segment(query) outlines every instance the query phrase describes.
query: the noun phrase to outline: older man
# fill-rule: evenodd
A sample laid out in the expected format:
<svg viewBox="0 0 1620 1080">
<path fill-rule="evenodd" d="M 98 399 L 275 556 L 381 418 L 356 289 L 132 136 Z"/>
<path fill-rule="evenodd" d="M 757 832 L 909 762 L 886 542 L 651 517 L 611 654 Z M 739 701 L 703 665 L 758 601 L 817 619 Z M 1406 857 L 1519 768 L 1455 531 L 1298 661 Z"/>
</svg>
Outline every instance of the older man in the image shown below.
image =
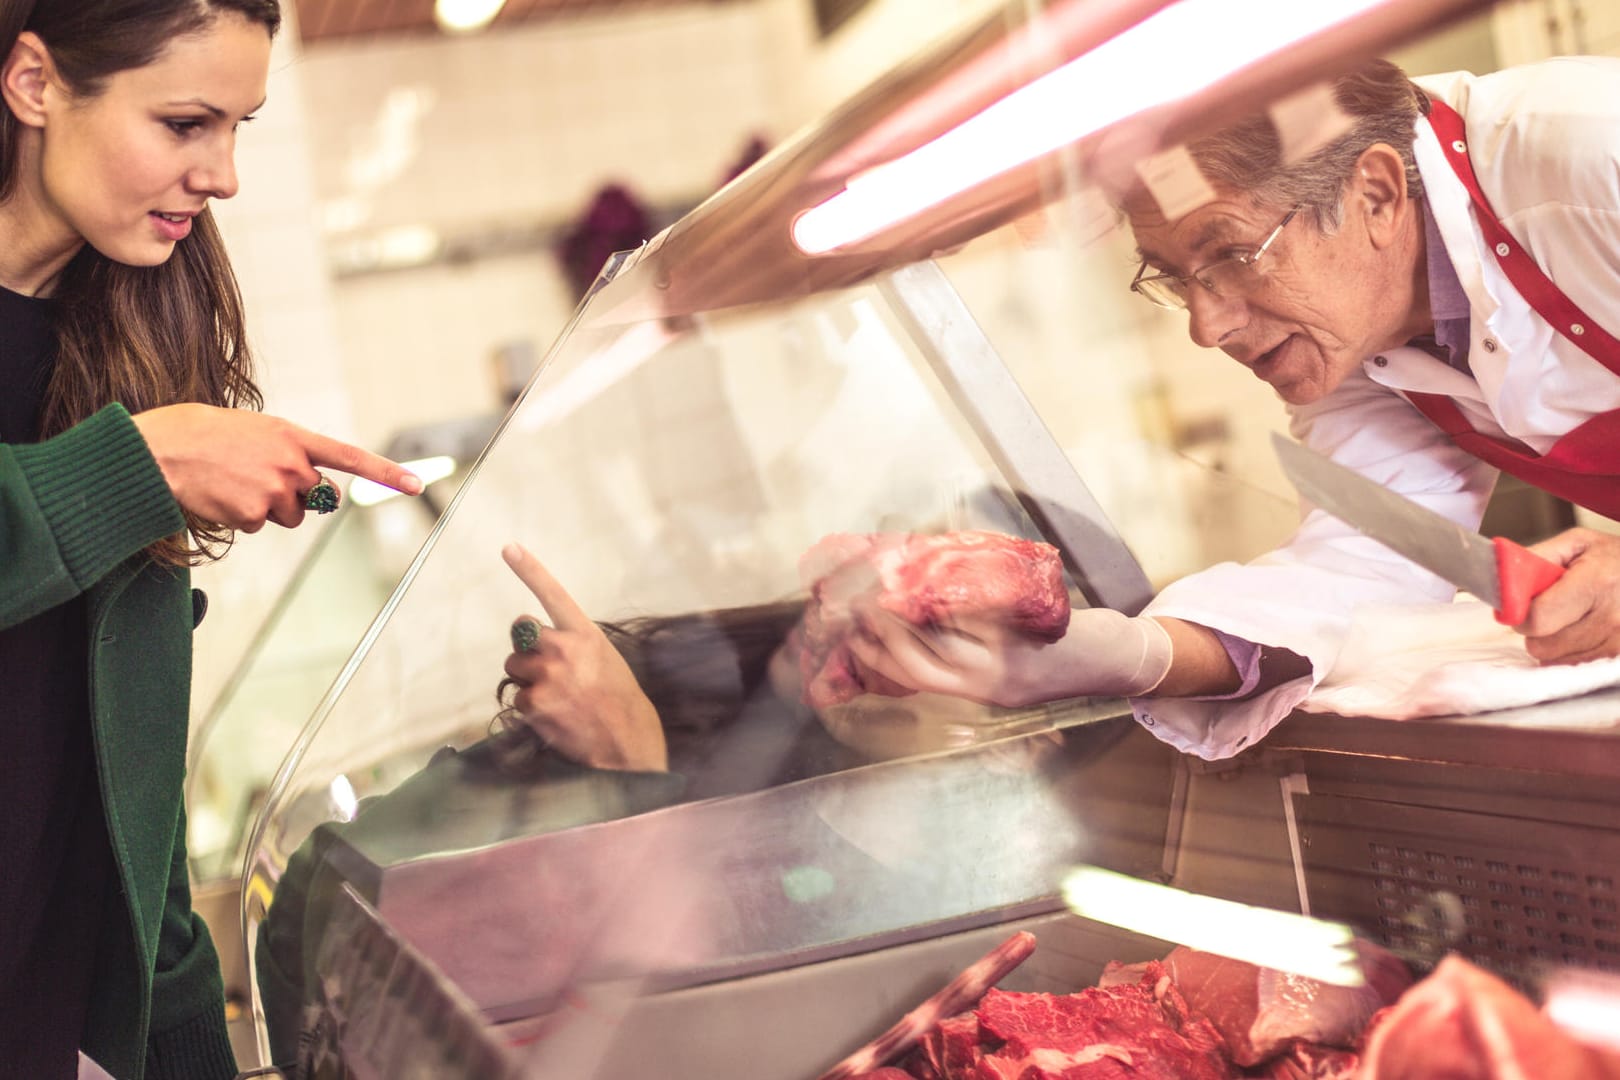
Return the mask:
<svg viewBox="0 0 1620 1080">
<path fill-rule="evenodd" d="M 1217 197 L 1183 216 L 1168 219 L 1144 191 L 1124 202 L 1143 262 L 1131 290 L 1164 307 L 1187 309 L 1193 341 L 1223 351 L 1273 387 L 1289 406 L 1293 435 L 1343 463 L 1468 527 L 1476 527 L 1500 470 L 1607 516 L 1620 518 L 1620 340 L 1620 200 L 1620 59 L 1564 58 L 1480 77 L 1456 74 L 1410 82 L 1395 66 L 1378 61 L 1336 81 L 1333 94 L 1349 128 L 1296 164 L 1285 162 L 1272 122 L 1262 115 L 1190 145 L 1189 151 Z M 1136 619 L 1101 610 L 1076 611 L 1064 641 L 1044 647 L 993 625 L 967 624 L 931 633 L 872 612 L 859 659 L 898 683 L 1007 705 L 1080 694 L 1156 695 L 1133 703 L 1140 720 L 1168 743 L 1209 758 L 1226 757 L 1253 743 L 1299 703 L 1332 664 L 1357 605 L 1452 597 L 1452 586 L 1317 511 L 1286 545 L 1245 565 L 1222 564 L 1171 585 Z M 1532 655 L 1549 664 L 1620 655 L 1620 539 L 1578 528 L 1536 548 L 1569 569 L 1534 605 L 1520 630 Z"/>
</svg>

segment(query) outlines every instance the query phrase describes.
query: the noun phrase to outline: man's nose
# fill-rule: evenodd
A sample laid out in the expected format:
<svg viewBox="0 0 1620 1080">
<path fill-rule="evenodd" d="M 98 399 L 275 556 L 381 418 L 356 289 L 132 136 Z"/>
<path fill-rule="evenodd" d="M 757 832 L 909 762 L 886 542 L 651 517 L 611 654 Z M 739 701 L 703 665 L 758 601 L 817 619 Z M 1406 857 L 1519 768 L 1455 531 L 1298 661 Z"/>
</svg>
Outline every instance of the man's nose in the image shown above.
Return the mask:
<svg viewBox="0 0 1620 1080">
<path fill-rule="evenodd" d="M 1198 345 L 1205 348 L 1219 347 L 1233 333 L 1243 328 L 1247 322 L 1247 306 L 1241 298 L 1220 296 L 1192 281 L 1188 292 L 1189 332 L 1191 339 Z"/>
</svg>

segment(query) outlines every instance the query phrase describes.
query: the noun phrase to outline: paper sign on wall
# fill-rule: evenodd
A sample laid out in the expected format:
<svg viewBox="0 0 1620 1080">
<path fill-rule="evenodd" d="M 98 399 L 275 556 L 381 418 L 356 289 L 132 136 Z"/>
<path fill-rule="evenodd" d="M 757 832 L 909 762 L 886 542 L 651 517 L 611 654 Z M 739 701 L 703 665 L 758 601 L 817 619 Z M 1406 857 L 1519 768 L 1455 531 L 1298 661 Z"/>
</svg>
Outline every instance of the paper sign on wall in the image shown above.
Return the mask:
<svg viewBox="0 0 1620 1080">
<path fill-rule="evenodd" d="M 1216 194 L 1186 148 L 1179 145 L 1137 161 L 1136 171 L 1166 218 L 1173 222 L 1217 198 Z"/>
<path fill-rule="evenodd" d="M 1331 83 L 1322 82 L 1278 101 L 1268 111 L 1279 137 L 1283 163 L 1289 164 L 1299 161 L 1342 135 L 1353 126 L 1353 121 L 1338 105 L 1334 98 Z"/>
</svg>

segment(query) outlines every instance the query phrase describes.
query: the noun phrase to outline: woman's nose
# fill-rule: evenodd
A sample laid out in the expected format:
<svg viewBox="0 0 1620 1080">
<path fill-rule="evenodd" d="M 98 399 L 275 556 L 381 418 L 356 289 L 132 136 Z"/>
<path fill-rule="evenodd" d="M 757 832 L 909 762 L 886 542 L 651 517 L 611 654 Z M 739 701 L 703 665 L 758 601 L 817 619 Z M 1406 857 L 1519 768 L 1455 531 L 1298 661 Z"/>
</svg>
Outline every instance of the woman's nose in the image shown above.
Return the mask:
<svg viewBox="0 0 1620 1080">
<path fill-rule="evenodd" d="M 1220 346 L 1233 332 L 1241 329 L 1247 323 L 1247 306 L 1241 298 L 1220 296 L 1192 281 L 1188 292 L 1189 332 L 1191 338 L 1199 347 L 1212 348 Z"/>
<path fill-rule="evenodd" d="M 214 198 L 229 199 L 239 191 L 239 183 L 234 161 L 234 145 L 228 145 L 210 154 L 207 159 L 191 171 L 190 182 L 194 190 Z"/>
</svg>

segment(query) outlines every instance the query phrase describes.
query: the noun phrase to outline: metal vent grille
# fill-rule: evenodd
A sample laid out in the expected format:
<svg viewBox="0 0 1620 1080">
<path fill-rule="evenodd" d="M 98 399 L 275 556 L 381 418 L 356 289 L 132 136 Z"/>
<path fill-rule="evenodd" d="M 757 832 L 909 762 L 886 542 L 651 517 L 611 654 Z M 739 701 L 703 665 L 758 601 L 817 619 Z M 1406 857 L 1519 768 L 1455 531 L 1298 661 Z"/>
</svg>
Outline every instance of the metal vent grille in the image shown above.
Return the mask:
<svg viewBox="0 0 1620 1080">
<path fill-rule="evenodd" d="M 1620 973 L 1620 843 L 1613 834 L 1580 826 L 1332 796 L 1296 796 L 1304 876 L 1313 914 L 1347 921 L 1421 970 L 1430 967 L 1449 951 L 1459 953 L 1529 992 L 1548 966 L 1570 965 Z"/>
</svg>

